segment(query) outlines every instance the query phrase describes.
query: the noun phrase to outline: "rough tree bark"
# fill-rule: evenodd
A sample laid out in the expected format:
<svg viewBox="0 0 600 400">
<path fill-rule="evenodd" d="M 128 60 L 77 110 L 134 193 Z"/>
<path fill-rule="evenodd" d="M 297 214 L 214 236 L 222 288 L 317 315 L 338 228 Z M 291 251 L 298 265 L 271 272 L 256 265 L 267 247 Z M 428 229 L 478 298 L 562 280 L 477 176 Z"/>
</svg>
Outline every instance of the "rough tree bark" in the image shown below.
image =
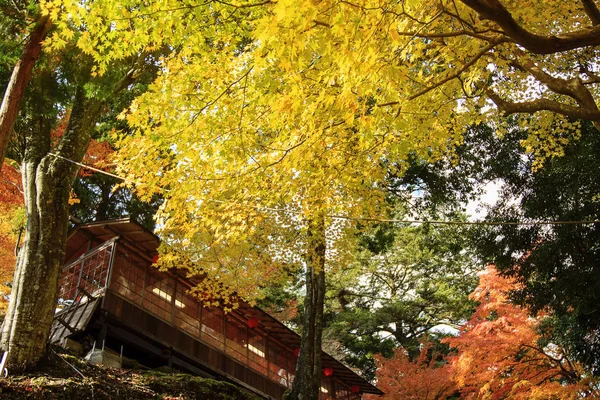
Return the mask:
<svg viewBox="0 0 600 400">
<path fill-rule="evenodd" d="M 307 244 L 306 269 L 306 296 L 304 302 L 304 316 L 300 350 L 296 367 L 295 376 L 291 390 L 286 399 L 293 400 L 315 400 L 319 398 L 322 374 L 322 365 L 321 358 L 325 288 L 325 257 L 326 245 L 324 217 L 320 215 L 309 223 Z"/>
<path fill-rule="evenodd" d="M 51 26 L 51 21 L 48 16 L 41 16 L 36 23 L 27 43 L 19 60 L 13 69 L 11 77 L 5 92 L 0 109 L 0 166 L 2 166 L 10 138 L 10 134 L 19 111 L 20 104 L 25 92 L 25 89 L 31 77 L 33 69 L 42 49 L 42 42 Z"/>
<path fill-rule="evenodd" d="M 61 268 L 63 264 L 68 224 L 68 203 L 70 191 L 78 170 L 77 166 L 50 153 L 76 161 L 81 161 L 89 144 L 94 127 L 103 107 L 99 100 L 85 98 L 84 91 L 81 87 L 77 92 L 68 127 L 56 149 L 51 149 L 49 122 L 44 133 L 38 132 L 27 134 L 25 155 L 21 166 L 27 216 L 27 221 L 25 241 L 19 253 L 8 310 L 1 331 L 0 347 L 8 353 L 7 363 L 13 372 L 33 367 L 45 352 L 47 339 L 52 323 Z"/>
</svg>

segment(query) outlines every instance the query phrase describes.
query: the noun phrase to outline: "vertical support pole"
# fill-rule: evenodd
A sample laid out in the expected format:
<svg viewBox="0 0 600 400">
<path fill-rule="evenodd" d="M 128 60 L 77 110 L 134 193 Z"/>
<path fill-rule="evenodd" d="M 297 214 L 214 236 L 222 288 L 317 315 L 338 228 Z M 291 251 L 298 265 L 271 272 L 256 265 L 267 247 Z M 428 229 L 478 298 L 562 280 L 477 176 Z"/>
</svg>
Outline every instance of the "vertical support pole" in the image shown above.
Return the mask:
<svg viewBox="0 0 600 400">
<path fill-rule="evenodd" d="M 227 340 L 226 336 L 227 330 L 227 318 L 224 311 L 223 313 L 222 311 L 222 319 L 223 323 L 222 332 L 223 341 L 222 339 L 223 345 L 223 349 L 226 354 L 228 353 L 227 350 Z"/>
<path fill-rule="evenodd" d="M 75 304 L 79 295 L 80 290 L 79 288 L 81 284 L 81 280 L 83 271 L 87 258 L 84 258 L 79 265 L 80 265 L 78 277 L 76 285 L 76 289 L 73 301 L 73 304 Z M 92 241 L 90 240 L 87 247 L 86 253 L 90 250 Z"/>
<path fill-rule="evenodd" d="M 115 238 L 113 243 L 110 257 L 109 262 L 104 292 L 106 293 L 111 282 L 112 276 L 114 260 L 116 259 L 117 245 L 119 237 L 116 238 Z M 101 305 L 102 308 L 104 308 L 104 304 L 106 300 L 106 296 L 102 296 Z"/>
<path fill-rule="evenodd" d="M 247 324 L 245 324 L 245 330 L 244 328 L 246 335 L 245 334 L 246 350 L 246 365 L 250 366 L 248 365 L 250 364 L 249 361 L 249 344 L 250 346 L 249 340 L 250 336 L 249 332 L 249 328 Z"/>
<path fill-rule="evenodd" d="M 199 330 L 198 337 L 201 338 L 203 334 L 202 331 L 202 330 L 203 322 L 202 324 L 203 318 L 203 313 L 204 305 L 202 301 L 197 300 L 198 314 Z"/>
<path fill-rule="evenodd" d="M 142 290 L 141 297 L 141 304 L 142 308 L 145 308 L 144 301 L 146 288 L 146 284 L 148 275 L 148 265 L 144 263 L 143 264 L 143 273 L 144 273 Z"/>
<path fill-rule="evenodd" d="M 114 239 L 110 256 L 107 274 L 105 285 L 105 288 L 108 288 L 112 275 L 112 273 L 114 261 L 116 254 L 117 248 L 117 244 L 119 239 L 119 235 Z"/>
<path fill-rule="evenodd" d="M 100 343 L 102 343 L 102 350 L 104 350 L 106 338 L 107 338 L 108 328 L 106 320 L 106 312 L 104 312 L 100 318 L 101 328 L 98 334 L 96 341 Z"/>
<path fill-rule="evenodd" d="M 338 399 L 337 394 L 336 379 L 332 377 L 331 376 L 331 381 L 330 379 L 331 384 L 330 389 L 332 393 L 332 398 L 334 399 Z"/>
<path fill-rule="evenodd" d="M 270 367 L 270 338 L 267 336 L 265 336 L 265 354 L 267 373 L 267 377 L 270 377 L 271 372 Z"/>
<path fill-rule="evenodd" d="M 167 351 L 167 367 L 172 368 L 173 365 L 172 360 L 172 351 L 170 346 L 169 349 Z"/>
<path fill-rule="evenodd" d="M 172 277 L 173 286 L 173 290 L 171 300 L 171 306 L 170 321 L 172 326 L 175 326 L 175 308 L 176 310 L 175 302 L 177 294 L 177 291 L 178 281 L 176 278 Z"/>
<path fill-rule="evenodd" d="M 223 345 L 223 350 L 225 354 L 229 354 L 228 349 L 227 351 L 228 347 L 227 344 L 228 340 L 226 336 L 227 330 L 227 326 L 228 322 L 227 317 L 223 311 L 223 325 L 222 329 L 223 333 L 223 341 L 222 339 Z"/>
<path fill-rule="evenodd" d="M 87 257 L 82 260 L 80 264 L 80 268 L 78 277 L 74 299 L 72 305 L 76 305 L 74 304 L 77 303 L 77 299 L 79 295 L 81 283 L 81 280 L 83 271 Z M 92 241 L 91 239 L 88 243 L 86 253 L 90 251 L 92 247 Z"/>
</svg>

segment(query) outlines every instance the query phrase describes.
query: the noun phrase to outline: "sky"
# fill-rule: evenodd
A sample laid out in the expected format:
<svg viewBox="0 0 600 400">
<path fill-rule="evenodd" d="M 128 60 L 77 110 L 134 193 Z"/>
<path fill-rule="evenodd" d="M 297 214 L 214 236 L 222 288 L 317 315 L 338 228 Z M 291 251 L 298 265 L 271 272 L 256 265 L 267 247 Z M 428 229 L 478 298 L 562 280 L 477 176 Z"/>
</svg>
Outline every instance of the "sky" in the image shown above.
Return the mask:
<svg viewBox="0 0 600 400">
<path fill-rule="evenodd" d="M 483 194 L 473 201 L 471 201 L 467 204 L 466 211 L 471 221 L 478 220 L 482 220 L 486 216 L 487 212 L 485 206 L 488 205 L 492 205 L 496 203 L 499 197 L 499 190 L 502 184 L 496 180 L 490 182 L 484 186 Z"/>
</svg>

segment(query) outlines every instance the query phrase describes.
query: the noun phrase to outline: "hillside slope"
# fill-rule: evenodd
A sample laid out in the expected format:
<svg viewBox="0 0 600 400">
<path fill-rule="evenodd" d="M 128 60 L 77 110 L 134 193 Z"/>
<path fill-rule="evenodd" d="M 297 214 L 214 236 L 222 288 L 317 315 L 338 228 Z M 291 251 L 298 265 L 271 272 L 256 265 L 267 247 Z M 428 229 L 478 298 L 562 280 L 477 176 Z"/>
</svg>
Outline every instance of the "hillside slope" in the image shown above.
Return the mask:
<svg viewBox="0 0 600 400">
<path fill-rule="evenodd" d="M 0 379 L 0 399 L 95 399 L 125 399 L 129 400 L 146 399 L 171 399 L 236 400 L 261 400 L 258 396 L 240 387 L 230 383 L 178 373 L 167 373 L 154 370 L 144 371 L 137 369 L 123 370 L 92 365 L 57 348 L 51 348 L 48 355 L 34 372 Z"/>
</svg>

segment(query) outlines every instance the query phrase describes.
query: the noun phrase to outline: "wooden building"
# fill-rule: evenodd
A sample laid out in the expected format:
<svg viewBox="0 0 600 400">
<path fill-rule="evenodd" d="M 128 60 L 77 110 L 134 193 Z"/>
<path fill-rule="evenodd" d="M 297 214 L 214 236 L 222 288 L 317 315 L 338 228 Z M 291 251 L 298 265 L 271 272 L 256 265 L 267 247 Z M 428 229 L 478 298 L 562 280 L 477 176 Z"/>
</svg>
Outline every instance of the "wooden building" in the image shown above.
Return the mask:
<svg viewBox="0 0 600 400">
<path fill-rule="evenodd" d="M 188 293 L 194 282 L 175 272 L 160 272 L 151 265 L 159 244 L 159 238 L 129 218 L 75 226 L 68 236 L 66 259 L 58 301 L 58 308 L 52 328 L 50 340 L 56 343 L 69 339 L 81 342 L 87 340 L 117 351 L 123 351 L 125 356 L 139 360 L 141 364 L 151 367 L 164 365 L 203 376 L 233 381 L 267 398 L 280 399 L 293 380 L 300 339 L 298 335 L 261 309 L 242 303 L 238 309 L 227 314 L 217 307 L 204 307 L 197 298 Z M 323 353 L 323 376 L 321 394 L 322 399 L 360 399 L 363 393 L 382 394 L 380 390 L 327 354 Z"/>
</svg>

